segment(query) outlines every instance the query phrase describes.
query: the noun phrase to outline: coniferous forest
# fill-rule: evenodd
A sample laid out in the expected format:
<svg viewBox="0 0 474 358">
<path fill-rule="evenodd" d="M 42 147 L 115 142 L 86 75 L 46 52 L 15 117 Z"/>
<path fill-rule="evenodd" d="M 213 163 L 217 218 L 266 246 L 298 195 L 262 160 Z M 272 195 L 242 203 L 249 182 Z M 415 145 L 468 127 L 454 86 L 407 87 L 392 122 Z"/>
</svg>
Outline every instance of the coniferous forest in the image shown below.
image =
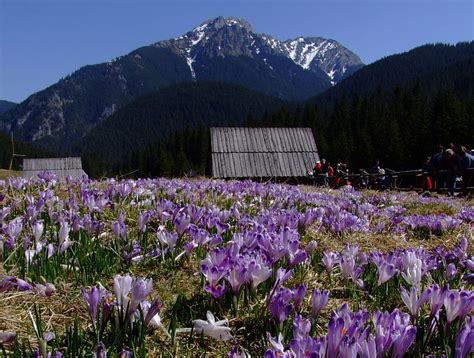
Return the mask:
<svg viewBox="0 0 474 358">
<path fill-rule="evenodd" d="M 254 111 L 248 111 L 245 121 L 221 120 L 220 126 L 244 125 L 249 126 L 303 126 L 312 128 L 320 154 L 332 162 L 345 161 L 351 169 L 371 167 L 377 159 L 385 167 L 397 170 L 420 168 L 426 157 L 430 155 L 437 144 L 460 143 L 470 147 L 474 147 L 474 43 L 455 46 L 437 45 L 424 46 L 404 55 L 398 55 L 381 60 L 383 65 L 378 63 L 368 66 L 325 93 L 302 103 L 267 102 L 264 115 L 254 115 Z M 133 176 L 180 176 L 184 174 L 209 174 L 210 161 L 209 121 L 204 118 L 197 124 L 174 132 L 166 138 L 125 153 L 120 160 L 104 162 L 98 157 L 86 156 L 86 167 L 93 176 L 109 173 L 129 174 Z M 437 59 L 424 66 L 430 53 Z M 140 122 L 140 113 L 136 111 L 135 123 Z M 396 73 L 402 73 L 399 81 L 395 81 Z M 237 117 L 242 118 L 245 106 L 241 105 L 242 111 Z M 193 98 L 189 97 L 186 105 L 191 105 Z M 202 95 L 194 97 L 196 101 L 202 100 Z M 454 60 L 453 51 L 457 53 L 458 60 Z M 374 85 L 374 77 L 378 79 L 378 85 Z M 239 96 L 234 92 L 234 101 Z"/>
</svg>

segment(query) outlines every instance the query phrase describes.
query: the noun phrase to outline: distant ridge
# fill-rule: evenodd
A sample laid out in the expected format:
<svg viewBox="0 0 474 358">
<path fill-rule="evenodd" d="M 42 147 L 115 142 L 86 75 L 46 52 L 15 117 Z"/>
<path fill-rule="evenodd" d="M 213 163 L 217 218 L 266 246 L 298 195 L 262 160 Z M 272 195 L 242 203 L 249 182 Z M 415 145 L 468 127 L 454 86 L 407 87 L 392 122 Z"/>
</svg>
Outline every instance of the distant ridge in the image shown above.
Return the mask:
<svg viewBox="0 0 474 358">
<path fill-rule="evenodd" d="M 4 100 L 0 100 L 0 114 L 1 114 L 11 109 L 17 105 L 17 103 L 12 102 Z"/>
</svg>

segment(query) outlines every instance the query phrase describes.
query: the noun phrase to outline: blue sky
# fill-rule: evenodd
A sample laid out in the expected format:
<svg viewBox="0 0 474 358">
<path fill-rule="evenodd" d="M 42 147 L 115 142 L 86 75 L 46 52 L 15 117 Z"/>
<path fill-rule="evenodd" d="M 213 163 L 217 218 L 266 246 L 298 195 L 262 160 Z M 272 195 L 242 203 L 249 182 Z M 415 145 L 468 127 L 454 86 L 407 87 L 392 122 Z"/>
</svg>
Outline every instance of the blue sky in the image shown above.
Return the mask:
<svg viewBox="0 0 474 358">
<path fill-rule="evenodd" d="M 97 63 L 125 54 L 138 47 L 183 34 L 207 19 L 221 15 L 242 17 L 249 21 L 256 32 L 267 33 L 281 39 L 293 38 L 302 35 L 312 35 L 336 39 L 359 55 L 365 63 L 370 63 L 382 57 L 407 50 L 426 43 L 467 41 L 474 39 L 474 6 L 472 0 L 238 0 L 173 0 L 0 0 L 0 98 L 18 102 L 26 99 L 29 95 L 50 85 L 83 65 Z"/>
</svg>

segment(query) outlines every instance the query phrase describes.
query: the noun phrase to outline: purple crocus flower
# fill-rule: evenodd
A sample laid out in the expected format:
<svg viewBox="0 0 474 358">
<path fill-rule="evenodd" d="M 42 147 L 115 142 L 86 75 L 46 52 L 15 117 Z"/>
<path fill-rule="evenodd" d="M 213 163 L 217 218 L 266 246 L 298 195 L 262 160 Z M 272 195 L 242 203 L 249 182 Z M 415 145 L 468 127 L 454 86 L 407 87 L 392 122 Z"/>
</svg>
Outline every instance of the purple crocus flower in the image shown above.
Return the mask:
<svg viewBox="0 0 474 358">
<path fill-rule="evenodd" d="M 464 282 L 469 285 L 474 285 L 474 274 L 470 273 L 472 274 L 467 274 L 463 275 L 463 282 Z"/>
<path fill-rule="evenodd" d="M 442 288 L 441 289 L 437 284 L 431 286 L 432 293 L 430 297 L 430 317 L 432 318 L 436 316 L 443 305 L 446 297 L 449 292 L 449 288 L 446 286 Z"/>
<path fill-rule="evenodd" d="M 152 279 L 148 279 L 136 278 L 133 283 L 132 290 L 131 298 L 129 306 L 129 315 L 133 314 L 136 310 L 139 304 L 151 293 L 153 285 Z"/>
<path fill-rule="evenodd" d="M 219 220 L 217 220 L 215 224 L 215 229 L 216 227 L 217 233 L 218 235 L 222 235 L 223 233 L 229 229 L 230 225 L 225 223 L 223 223 Z"/>
<path fill-rule="evenodd" d="M 247 269 L 243 266 L 239 265 L 235 265 L 230 271 L 227 278 L 231 286 L 233 294 L 237 295 L 242 285 L 246 280 L 247 276 Z"/>
<path fill-rule="evenodd" d="M 266 280 L 271 276 L 272 272 L 271 268 L 267 266 L 263 263 L 261 259 L 257 260 L 259 261 L 253 261 L 249 266 L 248 271 L 250 275 L 252 284 L 252 288 L 254 288 L 255 289 L 258 285 Z"/>
<path fill-rule="evenodd" d="M 158 298 L 154 300 L 148 308 L 146 313 L 145 320 L 145 324 L 148 325 L 155 317 L 159 312 L 163 306 L 159 298 Z"/>
<path fill-rule="evenodd" d="M 399 311 L 397 308 L 392 313 L 376 311 L 374 313 L 373 320 L 375 331 L 375 339 L 378 355 L 389 352 L 395 340 L 401 336 L 401 332 L 409 325 L 410 319 L 410 315 Z"/>
<path fill-rule="evenodd" d="M 43 333 L 43 338 L 45 342 L 49 342 L 55 338 L 55 334 L 54 333 L 50 331 L 47 331 Z"/>
<path fill-rule="evenodd" d="M 270 300 L 268 307 L 270 311 L 273 318 L 279 323 L 280 323 L 287 319 L 292 310 L 292 305 L 289 303 L 293 296 L 291 290 L 284 288 L 279 288 L 274 294 Z"/>
<path fill-rule="evenodd" d="M 457 335 L 455 349 L 455 358 L 463 358 L 468 356 L 469 354 L 474 352 L 474 318 L 470 316 L 470 318 L 465 324 Z"/>
<path fill-rule="evenodd" d="M 317 242 L 313 240 L 306 245 L 306 246 L 305 250 L 308 256 L 311 256 L 313 254 L 317 247 Z"/>
<path fill-rule="evenodd" d="M 117 356 L 117 358 L 133 358 L 134 356 L 132 352 L 127 350 L 122 350 L 124 351 L 119 352 Z"/>
<path fill-rule="evenodd" d="M 342 317 L 338 317 L 335 315 L 333 315 L 330 320 L 328 324 L 327 343 L 327 358 L 334 358 L 338 356 L 339 347 L 343 337 L 345 333 L 344 320 Z"/>
<path fill-rule="evenodd" d="M 293 289 L 293 299 L 295 307 L 295 310 L 298 311 L 302 301 L 303 301 L 305 295 L 307 290 L 305 285 L 303 284 L 301 284 Z"/>
<path fill-rule="evenodd" d="M 102 342 L 99 342 L 95 348 L 94 347 L 93 358 L 107 358 L 107 350 L 105 346 Z"/>
<path fill-rule="evenodd" d="M 102 301 L 102 309 L 101 326 L 104 328 L 107 322 L 111 311 L 115 304 L 112 300 L 112 293 L 108 291 L 105 291 L 104 294 Z"/>
<path fill-rule="evenodd" d="M 464 290 L 460 292 L 460 299 L 461 303 L 460 306 L 459 317 L 461 322 L 464 321 L 465 317 L 469 314 L 474 310 L 474 292 L 472 291 L 464 291 Z"/>
<path fill-rule="evenodd" d="M 71 241 L 69 239 L 69 234 L 70 230 L 69 223 L 66 221 L 62 220 L 60 223 L 60 229 L 58 234 L 59 240 L 59 252 L 62 253 L 71 245 Z"/>
<path fill-rule="evenodd" d="M 138 216 L 138 227 L 139 231 L 143 233 L 144 232 L 146 231 L 146 226 L 149 220 L 150 216 L 150 214 L 148 213 L 139 213 Z"/>
<path fill-rule="evenodd" d="M 282 342 L 283 341 L 283 337 L 281 333 L 280 332 L 276 340 L 269 333 L 268 336 L 268 340 L 271 344 L 272 348 L 268 350 L 264 353 L 264 358 L 290 358 L 291 356 L 290 352 L 285 352 L 285 349 Z"/>
<path fill-rule="evenodd" d="M 275 287 L 279 287 L 289 278 L 293 275 L 293 270 L 284 270 L 286 269 L 279 267 L 276 274 Z"/>
<path fill-rule="evenodd" d="M 375 337 L 372 335 L 368 335 L 370 336 L 366 339 L 362 339 L 358 342 L 359 346 L 360 351 L 359 352 L 361 357 L 368 358 L 377 358 L 377 351 Z"/>
<path fill-rule="evenodd" d="M 417 330 L 415 326 L 406 326 L 399 337 L 395 341 L 393 346 L 392 357 L 397 358 L 402 358 L 408 350 L 413 343 L 416 337 Z"/>
<path fill-rule="evenodd" d="M 314 289 L 313 289 L 311 294 L 312 316 L 314 318 L 316 318 L 319 313 L 326 305 L 328 301 L 329 297 L 329 292 L 327 291 L 322 291 Z"/>
<path fill-rule="evenodd" d="M 34 239 L 35 237 L 35 242 L 38 243 L 43 233 L 44 227 L 44 223 L 41 221 L 36 221 L 32 224 L 32 228 Z"/>
<path fill-rule="evenodd" d="M 311 323 L 309 319 L 305 318 L 298 314 L 295 314 L 295 316 L 293 320 L 293 338 L 298 340 L 307 338 L 310 332 L 311 328 Z"/>
<path fill-rule="evenodd" d="M 104 289 L 101 287 L 96 287 L 92 286 L 88 292 L 85 288 L 81 289 L 83 299 L 86 303 L 94 328 L 97 328 L 97 311 L 99 303 L 102 298 L 104 294 Z"/>
<path fill-rule="evenodd" d="M 9 237 L 13 240 L 15 240 L 20 234 L 23 228 L 22 218 L 18 217 L 9 222 L 7 229 L 7 233 Z"/>
<path fill-rule="evenodd" d="M 324 357 L 326 349 L 326 336 L 319 339 L 317 338 L 314 339 L 309 337 L 302 339 L 292 339 L 290 343 L 290 347 L 292 355 L 292 357 Z"/>
<path fill-rule="evenodd" d="M 325 269 L 328 273 L 330 273 L 337 262 L 338 260 L 338 255 L 332 252 L 326 253 L 328 252 L 323 252 L 322 259 Z"/>
<path fill-rule="evenodd" d="M 186 230 L 191 221 L 190 217 L 184 213 L 179 213 L 176 217 L 174 221 L 174 225 L 177 232 L 179 236 L 182 236 Z"/>
<path fill-rule="evenodd" d="M 471 259 L 466 259 L 464 262 L 464 267 L 465 265 L 466 269 L 472 272 L 474 272 L 474 257 L 469 258 Z"/>
<path fill-rule="evenodd" d="M 225 285 L 221 282 L 220 282 L 224 275 L 224 273 L 215 266 L 205 270 L 205 272 L 201 270 L 206 277 L 207 281 L 204 287 L 205 291 L 211 294 L 214 298 L 218 298 L 222 296 L 226 289 Z"/>
<path fill-rule="evenodd" d="M 33 287 L 25 281 L 21 279 L 11 276 L 0 276 L 0 293 L 4 292 L 8 292 L 12 290 L 23 291 L 30 291 Z"/>
<path fill-rule="evenodd" d="M 14 332 L 0 332 L 0 345 L 4 345 L 13 343 L 16 339 L 17 334 Z"/>
<path fill-rule="evenodd" d="M 395 275 L 396 271 L 395 266 L 383 260 L 380 264 L 377 265 L 378 278 L 377 285 L 379 286 L 381 285 L 390 279 Z"/>
<path fill-rule="evenodd" d="M 453 279 L 458 273 L 458 271 L 454 263 L 450 263 L 447 267 L 445 272 L 446 278 L 448 281 Z"/>
<path fill-rule="evenodd" d="M 460 292 L 458 291 L 450 291 L 445 298 L 444 303 L 444 307 L 445 305 L 447 320 L 448 324 L 450 324 L 459 316 L 461 309 L 461 303 Z"/>
<path fill-rule="evenodd" d="M 127 236 L 127 226 L 125 223 L 126 217 L 124 213 L 119 213 L 117 221 L 112 222 L 112 231 L 113 231 L 116 238 L 117 239 L 125 239 Z"/>
<path fill-rule="evenodd" d="M 290 252 L 289 254 L 288 263 L 289 268 L 292 268 L 299 264 L 303 262 L 307 259 L 307 255 L 305 251 L 300 249 L 299 249 L 294 252 L 295 253 Z"/>
<path fill-rule="evenodd" d="M 420 298 L 418 298 L 417 288 L 416 286 L 412 286 L 409 293 L 405 288 L 401 287 L 400 292 L 401 297 L 403 301 L 409 310 L 412 316 L 417 316 L 420 306 L 427 301 L 430 297 L 432 293 L 432 289 L 430 287 L 425 290 L 422 294 Z"/>
</svg>

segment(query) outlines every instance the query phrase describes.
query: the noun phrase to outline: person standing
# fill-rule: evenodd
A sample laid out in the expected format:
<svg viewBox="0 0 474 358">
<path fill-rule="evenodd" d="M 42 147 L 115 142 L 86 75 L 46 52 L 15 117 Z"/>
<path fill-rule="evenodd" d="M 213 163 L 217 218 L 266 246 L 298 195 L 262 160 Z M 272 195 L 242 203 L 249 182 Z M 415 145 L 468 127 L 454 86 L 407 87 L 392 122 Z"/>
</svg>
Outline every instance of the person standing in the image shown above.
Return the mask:
<svg viewBox="0 0 474 358">
<path fill-rule="evenodd" d="M 327 159 L 322 159 L 321 162 L 321 171 L 323 178 L 324 185 L 327 186 L 328 184 L 328 169 L 329 163 L 325 160 Z"/>
<path fill-rule="evenodd" d="M 474 168 L 474 155 L 471 155 L 464 146 L 456 146 L 456 153 L 459 158 L 459 171 L 462 177 L 462 188 L 463 194 L 467 194 L 467 189 L 471 184 L 472 179 L 473 175 L 468 169 Z"/>
<path fill-rule="evenodd" d="M 315 164 L 313 170 L 313 176 L 315 180 L 315 184 L 320 185 L 321 174 L 322 170 L 322 166 L 320 161 L 318 160 Z"/>
<path fill-rule="evenodd" d="M 454 152 L 450 147 L 444 151 L 443 157 L 441 163 L 441 168 L 447 170 L 445 178 L 449 196 L 454 196 L 455 188 L 456 184 L 457 170 L 457 163 L 456 156 Z"/>
</svg>

